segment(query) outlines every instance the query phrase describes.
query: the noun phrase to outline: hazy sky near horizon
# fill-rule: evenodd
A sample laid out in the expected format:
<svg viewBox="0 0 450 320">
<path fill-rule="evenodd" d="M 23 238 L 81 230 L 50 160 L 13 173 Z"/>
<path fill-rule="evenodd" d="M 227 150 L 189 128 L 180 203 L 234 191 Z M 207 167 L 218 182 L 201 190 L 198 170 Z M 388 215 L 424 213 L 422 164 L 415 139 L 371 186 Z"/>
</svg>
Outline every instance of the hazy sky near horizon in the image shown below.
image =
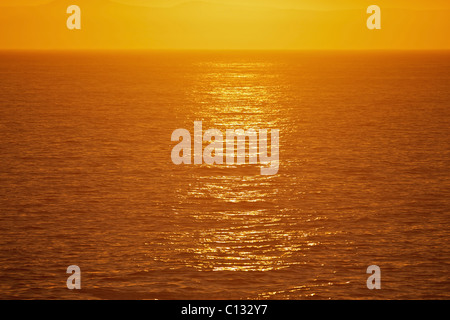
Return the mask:
<svg viewBox="0 0 450 320">
<path fill-rule="evenodd" d="M 265 6 L 281 8 L 300 9 L 317 9 L 321 10 L 352 9 L 363 7 L 373 4 L 385 7 L 396 8 L 425 9 L 450 9 L 450 1 L 446 0 L 434 0 L 430 1 L 422 0 L 358 0 L 342 0 L 338 1 L 334 0 L 109 0 L 126 4 L 150 6 L 168 7 L 187 2 L 201 2 L 227 4 L 234 4 L 250 6 Z M 15 0 L 13 1 L 0 1 L 0 6 L 11 6 L 34 5 L 47 4 L 56 0 Z M 71 1 L 76 4 L 77 0 Z"/>
<path fill-rule="evenodd" d="M 395 50 L 450 49 L 450 42 L 447 35 L 450 31 L 450 0 L 425 0 L 345 0 L 339 1 L 329 0 L 129 0 L 16 0 L 7 2 L 1 0 L 0 21 L 0 49 L 221 49 L 320 50 L 384 49 Z M 366 10 L 368 6 L 375 3 L 382 8 L 382 30 L 368 30 L 366 23 L 368 16 Z M 67 5 L 78 4 L 82 12 L 82 30 L 67 30 Z M 191 3 L 183 6 L 175 6 L 183 3 Z"/>
</svg>

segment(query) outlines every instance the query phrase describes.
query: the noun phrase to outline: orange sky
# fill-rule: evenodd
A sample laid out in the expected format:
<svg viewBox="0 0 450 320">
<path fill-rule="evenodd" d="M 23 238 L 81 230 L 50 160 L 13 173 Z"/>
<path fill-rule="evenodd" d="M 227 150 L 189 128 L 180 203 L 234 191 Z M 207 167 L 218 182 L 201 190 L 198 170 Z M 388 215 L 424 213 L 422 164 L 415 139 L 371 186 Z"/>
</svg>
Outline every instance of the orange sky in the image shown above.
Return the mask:
<svg viewBox="0 0 450 320">
<path fill-rule="evenodd" d="M 450 42 L 447 35 L 450 31 L 450 0 L 425 0 L 377 0 L 373 1 L 357 0 L 209 0 L 202 1 L 168 0 L 15 0 L 0 3 L 0 48 L 7 49 L 286 49 L 290 50 L 319 49 L 450 49 Z M 66 27 L 66 8 L 72 4 L 78 4 L 82 10 L 82 31 L 69 31 Z M 368 30 L 366 26 L 366 7 L 377 3 L 382 9 L 382 30 Z"/>
</svg>

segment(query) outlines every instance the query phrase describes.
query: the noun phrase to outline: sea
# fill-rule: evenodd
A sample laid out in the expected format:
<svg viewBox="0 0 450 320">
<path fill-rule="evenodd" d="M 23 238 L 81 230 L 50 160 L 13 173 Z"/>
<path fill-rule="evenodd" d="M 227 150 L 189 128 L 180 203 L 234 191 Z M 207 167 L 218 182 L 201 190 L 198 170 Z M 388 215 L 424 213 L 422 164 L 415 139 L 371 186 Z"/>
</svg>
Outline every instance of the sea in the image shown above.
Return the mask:
<svg viewBox="0 0 450 320">
<path fill-rule="evenodd" d="M 272 299 L 276 300 L 333 299 L 450 299 L 450 51 L 1 51 L 0 62 L 0 299 Z M 203 129 L 258 129 L 279 130 L 279 169 L 276 175 L 261 175 L 261 164 L 218 165 L 174 164 L 170 154 L 177 143 L 170 138 L 175 129 L 186 129 L 193 135 L 195 121 L 202 121 Z M 68 267 L 75 264 L 81 271 L 81 290 L 67 289 Z M 367 268 L 372 265 L 379 266 L 381 289 L 369 290 Z"/>
</svg>

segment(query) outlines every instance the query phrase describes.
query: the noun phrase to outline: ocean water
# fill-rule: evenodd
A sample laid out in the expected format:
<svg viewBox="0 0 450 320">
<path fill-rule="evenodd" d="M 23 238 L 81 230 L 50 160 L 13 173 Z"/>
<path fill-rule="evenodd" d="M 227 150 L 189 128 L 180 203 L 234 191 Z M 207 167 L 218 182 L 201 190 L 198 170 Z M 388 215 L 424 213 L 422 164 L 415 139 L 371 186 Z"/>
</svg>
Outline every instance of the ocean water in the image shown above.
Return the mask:
<svg viewBox="0 0 450 320">
<path fill-rule="evenodd" d="M 450 52 L 48 52 L 2 52 L 0 62 L 0 299 L 443 299 L 450 299 L 450 290 Z M 193 121 L 203 121 L 203 129 L 242 129 L 259 128 L 280 129 L 280 167 L 277 175 L 262 176 L 258 165 L 217 166 L 172 164 L 172 131 L 182 127 L 193 133 Z M 81 290 L 66 289 L 67 266 L 78 265 L 81 269 Z M 366 268 L 372 264 L 381 267 L 381 290 L 368 290 Z"/>
</svg>

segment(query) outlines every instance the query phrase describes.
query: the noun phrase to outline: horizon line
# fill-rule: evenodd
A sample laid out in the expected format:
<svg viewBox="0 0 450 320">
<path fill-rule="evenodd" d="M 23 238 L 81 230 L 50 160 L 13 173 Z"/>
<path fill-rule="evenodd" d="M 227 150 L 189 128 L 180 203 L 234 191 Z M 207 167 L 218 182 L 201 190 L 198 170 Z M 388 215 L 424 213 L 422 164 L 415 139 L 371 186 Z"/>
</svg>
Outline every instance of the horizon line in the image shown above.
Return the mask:
<svg viewBox="0 0 450 320">
<path fill-rule="evenodd" d="M 237 49 L 233 48 L 229 49 L 208 49 L 200 48 L 198 49 L 186 48 L 130 48 L 126 49 L 122 48 L 109 48 L 103 49 L 81 48 L 70 49 L 64 48 L 0 48 L 0 52 L 241 52 L 245 51 L 248 52 L 368 52 L 372 51 L 381 52 L 428 52 L 432 51 L 436 52 L 449 51 L 450 53 L 450 48 L 437 48 L 405 49 L 389 49 L 385 48 L 369 49 L 364 48 L 344 49 L 316 49 L 312 48 L 308 49 L 247 49 Z"/>
</svg>

